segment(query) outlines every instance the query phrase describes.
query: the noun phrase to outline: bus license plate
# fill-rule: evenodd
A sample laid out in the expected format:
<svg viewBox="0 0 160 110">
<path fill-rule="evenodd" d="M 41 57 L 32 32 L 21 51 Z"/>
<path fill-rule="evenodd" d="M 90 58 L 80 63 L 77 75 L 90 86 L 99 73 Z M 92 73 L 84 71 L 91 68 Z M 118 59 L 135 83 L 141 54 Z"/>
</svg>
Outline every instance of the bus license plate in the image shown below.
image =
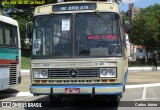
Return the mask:
<svg viewBox="0 0 160 110">
<path fill-rule="evenodd" d="M 80 92 L 80 88 L 65 88 L 65 93 L 68 94 L 79 94 Z"/>
</svg>

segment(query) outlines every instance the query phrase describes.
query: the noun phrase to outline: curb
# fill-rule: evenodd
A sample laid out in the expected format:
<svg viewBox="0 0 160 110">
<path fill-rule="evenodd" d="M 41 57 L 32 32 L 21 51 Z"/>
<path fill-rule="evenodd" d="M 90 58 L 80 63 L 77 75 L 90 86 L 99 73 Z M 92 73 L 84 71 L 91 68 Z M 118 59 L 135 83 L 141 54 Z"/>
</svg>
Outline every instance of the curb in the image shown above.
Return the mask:
<svg viewBox="0 0 160 110">
<path fill-rule="evenodd" d="M 128 71 L 132 72 L 135 71 L 133 72 L 144 71 L 155 71 L 155 67 L 130 67 L 129 66 Z M 21 70 L 21 74 L 24 75 L 29 75 L 30 74 L 30 70 Z M 159 68 L 158 66 L 157 71 L 160 71 L 160 67 Z"/>
<path fill-rule="evenodd" d="M 29 75 L 30 74 L 30 70 L 21 70 L 21 75 Z"/>
<path fill-rule="evenodd" d="M 156 68 L 154 67 L 130 67 L 129 66 L 128 71 L 156 71 Z M 160 69 L 160 67 L 157 67 L 157 71 L 159 71 Z"/>
</svg>

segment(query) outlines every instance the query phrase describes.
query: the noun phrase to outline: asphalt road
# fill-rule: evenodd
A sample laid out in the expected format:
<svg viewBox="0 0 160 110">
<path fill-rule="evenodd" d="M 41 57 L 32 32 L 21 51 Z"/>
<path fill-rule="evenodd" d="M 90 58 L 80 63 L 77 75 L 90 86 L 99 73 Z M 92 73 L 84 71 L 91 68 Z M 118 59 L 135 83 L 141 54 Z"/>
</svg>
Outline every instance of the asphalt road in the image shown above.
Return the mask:
<svg viewBox="0 0 160 110">
<path fill-rule="evenodd" d="M 129 72 L 127 88 L 121 99 L 119 106 L 115 107 L 109 107 L 111 102 L 109 102 L 109 98 L 108 98 L 104 96 L 91 98 L 87 96 L 73 97 L 67 97 L 63 98 L 62 102 L 58 104 L 52 104 L 49 102 L 49 98 L 47 95 L 35 96 L 30 95 L 32 94 L 27 94 L 29 93 L 30 77 L 31 76 L 27 75 L 22 76 L 22 82 L 21 84 L 6 90 L 0 92 L 1 93 L 0 97 L 0 101 L 4 102 L 5 101 L 14 101 L 18 102 L 23 103 L 27 102 L 27 104 L 30 103 L 37 102 L 37 106 L 42 106 L 42 108 L 37 108 L 37 110 L 43 109 L 54 110 L 108 110 L 106 109 L 113 110 L 129 110 L 127 109 L 134 110 L 159 110 L 160 108 L 160 72 L 152 71 L 148 72 Z M 6 107 L 2 107 L 0 110 L 11 110 L 9 109 L 16 110 L 36 110 L 36 108 L 20 107 L 21 108 L 14 107 L 16 108 Z M 20 95 L 18 96 L 15 94 L 20 92 L 26 95 Z M 44 108 L 45 106 L 49 106 L 51 108 Z M 151 108 L 148 104 L 150 104 Z M 104 99 L 106 100 L 101 100 Z"/>
</svg>

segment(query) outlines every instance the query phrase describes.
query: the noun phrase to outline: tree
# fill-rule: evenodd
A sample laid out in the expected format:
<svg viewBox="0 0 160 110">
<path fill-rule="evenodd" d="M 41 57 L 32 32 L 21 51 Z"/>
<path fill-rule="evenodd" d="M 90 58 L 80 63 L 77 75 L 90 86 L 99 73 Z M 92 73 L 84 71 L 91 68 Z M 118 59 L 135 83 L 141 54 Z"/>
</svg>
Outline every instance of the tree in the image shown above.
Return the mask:
<svg viewBox="0 0 160 110">
<path fill-rule="evenodd" d="M 155 4 L 141 10 L 141 13 L 135 17 L 132 21 L 132 29 L 130 37 L 131 37 L 131 40 L 134 44 L 139 45 L 145 46 L 147 52 L 152 52 L 156 50 L 158 53 L 160 57 L 160 30 L 159 32 L 160 28 L 160 6 L 159 4 Z"/>
<path fill-rule="evenodd" d="M 6 14 L 6 15 L 10 16 L 12 18 L 17 20 L 19 24 L 20 30 L 20 32 L 22 43 L 24 39 L 25 39 L 26 35 L 26 23 L 33 20 L 33 14 L 34 8 L 40 5 L 43 5 L 57 2 L 57 0 L 39 0 L 41 1 L 45 1 L 45 3 L 43 4 L 38 4 L 34 3 L 38 0 L 28 0 L 28 2 L 26 5 L 24 1 L 25 1 L 25 0 L 20 1 L 23 3 L 21 4 L 20 5 L 17 1 L 17 3 L 13 5 L 14 4 L 9 4 L 11 5 L 7 4 L 7 5 L 3 4 L 3 11 L 7 10 L 5 9 L 13 10 Z M 29 4 L 32 2 L 34 4 Z M 0 8 L 2 7 L 1 5 Z M 17 11 L 12 11 L 15 10 Z M 23 49 L 23 44 L 22 47 Z M 19 11 L 20 10 L 22 11 Z"/>
</svg>

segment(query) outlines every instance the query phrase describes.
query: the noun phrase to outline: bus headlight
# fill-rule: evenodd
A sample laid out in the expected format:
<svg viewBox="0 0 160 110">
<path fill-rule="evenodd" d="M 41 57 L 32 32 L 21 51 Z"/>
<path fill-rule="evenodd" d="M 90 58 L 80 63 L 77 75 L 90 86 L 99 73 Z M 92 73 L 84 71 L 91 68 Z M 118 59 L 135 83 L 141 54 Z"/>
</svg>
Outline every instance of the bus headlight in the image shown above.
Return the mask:
<svg viewBox="0 0 160 110">
<path fill-rule="evenodd" d="M 104 78 L 111 77 L 116 77 L 117 76 L 116 69 L 117 68 L 100 68 L 100 79 L 102 76 L 102 78 L 106 77 Z"/>
<path fill-rule="evenodd" d="M 34 78 L 48 78 L 48 69 L 35 69 L 34 68 L 33 73 Z"/>
<path fill-rule="evenodd" d="M 34 78 L 36 78 L 40 77 L 40 71 L 38 70 L 34 70 Z"/>
</svg>

